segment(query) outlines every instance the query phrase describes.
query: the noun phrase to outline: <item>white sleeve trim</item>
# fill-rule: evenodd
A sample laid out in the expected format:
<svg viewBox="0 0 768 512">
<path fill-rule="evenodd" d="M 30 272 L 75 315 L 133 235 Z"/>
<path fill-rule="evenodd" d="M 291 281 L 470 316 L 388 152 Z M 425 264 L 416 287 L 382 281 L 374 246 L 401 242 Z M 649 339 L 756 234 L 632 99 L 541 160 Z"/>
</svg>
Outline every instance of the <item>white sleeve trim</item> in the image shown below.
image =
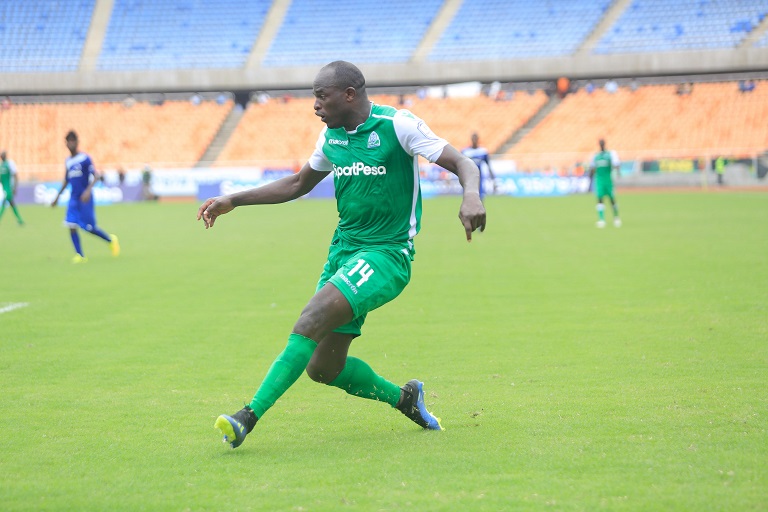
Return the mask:
<svg viewBox="0 0 768 512">
<path fill-rule="evenodd" d="M 409 155 L 414 156 L 418 155 L 423 157 L 433 164 L 439 158 L 443 150 L 448 144 L 446 140 L 441 138 L 434 134 L 424 121 L 406 110 L 398 110 L 393 117 L 393 124 L 397 138 L 401 146 Z"/>
<path fill-rule="evenodd" d="M 308 162 L 311 168 L 316 171 L 329 172 L 333 170 L 333 166 L 324 153 L 322 148 L 323 148 L 325 141 L 325 135 L 327 128 L 324 126 L 317 140 L 315 148 L 312 154 L 309 158 Z"/>
</svg>

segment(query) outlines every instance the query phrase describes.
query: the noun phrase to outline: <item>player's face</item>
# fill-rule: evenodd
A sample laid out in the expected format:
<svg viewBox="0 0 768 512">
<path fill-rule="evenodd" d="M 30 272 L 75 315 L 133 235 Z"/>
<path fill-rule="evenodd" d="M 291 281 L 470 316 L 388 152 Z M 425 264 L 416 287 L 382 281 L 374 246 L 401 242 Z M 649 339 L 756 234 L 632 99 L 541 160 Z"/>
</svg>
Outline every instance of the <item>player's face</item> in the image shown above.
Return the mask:
<svg viewBox="0 0 768 512">
<path fill-rule="evenodd" d="M 67 138 L 66 141 L 66 145 L 70 152 L 74 153 L 77 151 L 78 141 L 76 138 Z"/>
<path fill-rule="evenodd" d="M 314 109 L 317 116 L 331 129 L 345 126 L 350 109 L 348 99 L 347 91 L 338 87 L 333 84 L 332 77 L 327 73 L 321 71 L 315 80 L 313 88 L 313 93 L 315 97 Z"/>
</svg>

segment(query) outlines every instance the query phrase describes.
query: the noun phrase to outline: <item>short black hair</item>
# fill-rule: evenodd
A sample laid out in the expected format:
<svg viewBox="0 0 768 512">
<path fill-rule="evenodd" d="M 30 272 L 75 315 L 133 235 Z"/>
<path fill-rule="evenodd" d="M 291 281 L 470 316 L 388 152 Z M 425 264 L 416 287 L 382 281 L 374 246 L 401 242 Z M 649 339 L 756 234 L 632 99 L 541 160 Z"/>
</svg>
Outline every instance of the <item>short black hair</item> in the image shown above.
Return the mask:
<svg viewBox="0 0 768 512">
<path fill-rule="evenodd" d="M 73 130 L 71 130 L 66 134 L 65 139 L 66 140 L 78 140 L 78 137 L 75 131 Z"/>
<path fill-rule="evenodd" d="M 361 90 L 365 88 L 365 79 L 362 73 L 358 67 L 351 63 L 346 61 L 335 61 L 324 66 L 333 70 L 335 75 L 335 86 L 344 89 L 351 87 L 357 90 Z"/>
</svg>

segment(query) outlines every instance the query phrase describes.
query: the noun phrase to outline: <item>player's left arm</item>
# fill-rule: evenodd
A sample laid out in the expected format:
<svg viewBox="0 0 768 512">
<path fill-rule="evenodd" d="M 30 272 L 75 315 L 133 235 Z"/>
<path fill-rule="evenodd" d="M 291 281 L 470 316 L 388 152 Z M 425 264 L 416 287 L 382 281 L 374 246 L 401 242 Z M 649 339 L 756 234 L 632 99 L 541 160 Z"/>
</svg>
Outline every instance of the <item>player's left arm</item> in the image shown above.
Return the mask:
<svg viewBox="0 0 768 512">
<path fill-rule="evenodd" d="M 486 153 L 484 159 L 487 167 L 488 173 L 493 184 L 493 191 L 496 192 L 497 190 L 497 186 L 496 177 L 493 171 L 491 166 L 490 155 Z"/>
<path fill-rule="evenodd" d="M 12 183 L 11 189 L 14 196 L 15 197 L 17 193 L 18 180 L 17 169 L 15 164 L 12 160 L 8 160 L 10 172 L 10 176 Z"/>
<path fill-rule="evenodd" d="M 92 190 L 97 180 L 97 176 L 95 168 L 91 162 L 88 169 L 89 175 L 89 182 L 82 194 L 81 193 L 80 200 L 82 202 L 86 202 L 90 200 L 92 194 Z"/>
<path fill-rule="evenodd" d="M 452 145 L 446 145 L 435 163 L 458 176 L 463 189 L 463 198 L 459 213 L 459 217 L 465 229 L 467 239 L 470 243 L 472 232 L 478 229 L 484 231 L 486 224 L 486 211 L 480 199 L 479 188 L 479 169 L 473 161 L 459 152 Z"/>
<path fill-rule="evenodd" d="M 463 189 L 463 198 L 459 213 L 459 217 L 465 229 L 467 241 L 471 241 L 471 233 L 477 229 L 484 230 L 486 223 L 486 212 L 479 195 L 479 187 L 480 171 L 475 163 L 441 138 L 434 134 L 424 121 L 405 110 L 400 110 L 395 115 L 393 121 L 396 135 L 402 147 L 411 155 L 419 155 L 431 163 L 434 163 L 458 176 Z"/>
<path fill-rule="evenodd" d="M 611 159 L 612 169 L 617 172 L 616 173 L 616 177 L 618 178 L 620 174 L 620 167 L 621 163 L 619 158 L 616 152 L 615 151 L 611 151 Z"/>
</svg>

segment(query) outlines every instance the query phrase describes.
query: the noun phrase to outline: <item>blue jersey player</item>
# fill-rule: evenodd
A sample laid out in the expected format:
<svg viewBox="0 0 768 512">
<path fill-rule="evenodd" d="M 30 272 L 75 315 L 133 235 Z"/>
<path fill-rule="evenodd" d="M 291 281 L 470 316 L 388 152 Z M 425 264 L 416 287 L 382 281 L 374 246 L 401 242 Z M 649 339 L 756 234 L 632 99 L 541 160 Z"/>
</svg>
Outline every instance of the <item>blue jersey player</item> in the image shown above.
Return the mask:
<svg viewBox="0 0 768 512">
<path fill-rule="evenodd" d="M 96 179 L 94 166 L 89 155 L 78 151 L 78 137 L 74 131 L 69 131 L 65 138 L 67 147 L 72 155 L 65 161 L 66 173 L 61 187 L 51 206 L 55 206 L 58 202 L 60 196 L 69 184 L 71 188 L 71 193 L 65 219 L 65 223 L 70 229 L 71 238 L 76 254 L 73 259 L 73 263 L 83 263 L 87 261 L 82 249 L 79 236 L 78 228 L 82 228 L 88 232 L 97 236 L 108 242 L 113 256 L 119 256 L 120 248 L 117 237 L 106 233 L 97 226 L 92 191 Z"/>
<path fill-rule="evenodd" d="M 462 153 L 473 161 L 480 170 L 480 192 L 481 200 L 485 195 L 485 190 L 483 182 L 483 175 L 486 171 L 493 183 L 493 191 L 496 192 L 496 181 L 495 176 L 491 168 L 490 163 L 489 154 L 486 148 L 481 147 L 478 145 L 479 139 L 477 132 L 471 135 L 471 146 L 464 149 Z"/>
</svg>

